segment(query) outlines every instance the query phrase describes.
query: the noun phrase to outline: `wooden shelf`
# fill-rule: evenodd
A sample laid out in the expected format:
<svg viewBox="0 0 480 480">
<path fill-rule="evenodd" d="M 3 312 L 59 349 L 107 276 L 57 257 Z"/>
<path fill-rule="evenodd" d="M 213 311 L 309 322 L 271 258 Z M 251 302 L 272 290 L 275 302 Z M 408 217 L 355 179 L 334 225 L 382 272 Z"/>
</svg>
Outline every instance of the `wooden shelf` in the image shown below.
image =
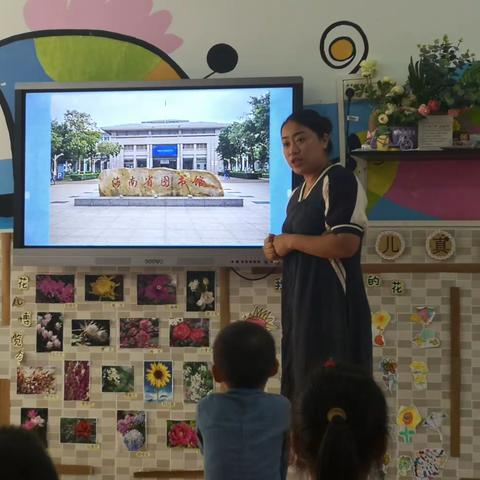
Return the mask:
<svg viewBox="0 0 480 480">
<path fill-rule="evenodd" d="M 480 148 L 462 148 L 456 149 L 452 147 L 447 149 L 431 150 L 385 151 L 356 149 L 351 152 L 352 156 L 368 161 L 431 161 L 454 160 L 480 160 Z"/>
</svg>

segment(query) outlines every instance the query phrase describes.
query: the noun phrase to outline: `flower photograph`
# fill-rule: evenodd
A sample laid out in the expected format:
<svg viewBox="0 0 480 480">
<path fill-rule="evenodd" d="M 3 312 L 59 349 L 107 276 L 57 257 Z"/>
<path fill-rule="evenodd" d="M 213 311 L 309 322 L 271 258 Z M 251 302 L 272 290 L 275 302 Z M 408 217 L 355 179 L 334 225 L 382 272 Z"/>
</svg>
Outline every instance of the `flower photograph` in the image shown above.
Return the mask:
<svg viewBox="0 0 480 480">
<path fill-rule="evenodd" d="M 124 297 L 124 286 L 123 275 L 85 275 L 85 301 L 123 301 Z"/>
<path fill-rule="evenodd" d="M 47 435 L 48 413 L 48 408 L 21 408 L 21 426 L 23 429 L 31 431 L 37 436 L 44 447 L 47 448 Z"/>
<path fill-rule="evenodd" d="M 102 392 L 110 392 L 119 393 L 134 392 L 134 366 L 102 366 Z"/>
<path fill-rule="evenodd" d="M 74 288 L 75 275 L 36 275 L 36 303 L 74 303 Z"/>
<path fill-rule="evenodd" d="M 154 348 L 159 346 L 159 318 L 120 318 L 120 348 Z"/>
<path fill-rule="evenodd" d="M 148 274 L 139 274 L 137 277 L 137 305 L 164 305 L 175 304 L 177 303 L 176 292 L 176 279 L 174 276 L 167 274 L 160 274 L 156 275 Z"/>
<path fill-rule="evenodd" d="M 171 360 L 163 362 L 161 361 L 148 361 L 144 363 L 144 398 L 146 402 L 167 402 L 173 400 L 173 368 Z"/>
<path fill-rule="evenodd" d="M 67 443 L 96 444 L 96 426 L 97 420 L 90 418 L 74 418 L 64 417 L 60 419 L 60 443 Z"/>
<path fill-rule="evenodd" d="M 180 318 L 176 319 L 170 320 L 170 347 L 209 347 L 209 318 Z"/>
<path fill-rule="evenodd" d="M 187 296 L 186 294 L 187 301 L 186 310 L 189 311 L 215 311 L 215 271 L 187 271 Z"/>
<path fill-rule="evenodd" d="M 183 366 L 184 396 L 184 401 L 187 403 L 196 403 L 213 391 L 213 377 L 207 362 L 185 362 Z"/>
<path fill-rule="evenodd" d="M 17 369 L 17 394 L 44 394 L 42 395 L 53 394 L 56 392 L 56 386 L 54 373 L 56 368 L 52 367 L 37 367 L 19 366 Z"/>
<path fill-rule="evenodd" d="M 66 360 L 64 363 L 64 400 L 83 401 L 89 401 L 90 383 L 90 361 L 72 361 Z"/>
<path fill-rule="evenodd" d="M 243 320 L 252 323 L 254 323 L 264 328 L 269 331 L 276 329 L 275 320 L 271 311 L 266 307 L 258 305 L 254 305 L 254 310 L 243 316 Z"/>
<path fill-rule="evenodd" d="M 36 338 L 36 351 L 38 352 L 63 351 L 63 332 L 64 318 L 62 313 L 56 312 L 37 312 L 37 324 L 36 329 L 37 333 Z"/>
<path fill-rule="evenodd" d="M 146 416 L 144 411 L 131 411 L 117 410 L 117 432 L 121 435 L 122 445 L 129 451 L 137 451 L 141 450 L 145 447 L 146 439 Z"/>
<path fill-rule="evenodd" d="M 193 420 L 178 421 L 172 420 L 167 420 L 167 446 L 173 448 L 199 448 L 198 437 L 196 431 L 196 422 Z"/>
<path fill-rule="evenodd" d="M 74 346 L 110 346 L 110 320 L 72 320 L 72 324 L 71 345 Z"/>
</svg>

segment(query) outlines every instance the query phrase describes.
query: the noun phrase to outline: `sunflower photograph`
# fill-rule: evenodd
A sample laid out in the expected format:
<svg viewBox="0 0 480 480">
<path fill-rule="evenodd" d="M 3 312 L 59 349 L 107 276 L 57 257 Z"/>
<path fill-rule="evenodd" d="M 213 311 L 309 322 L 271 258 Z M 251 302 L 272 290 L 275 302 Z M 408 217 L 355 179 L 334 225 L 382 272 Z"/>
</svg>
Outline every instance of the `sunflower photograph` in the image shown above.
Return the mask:
<svg viewBox="0 0 480 480">
<path fill-rule="evenodd" d="M 171 361 L 158 361 L 148 362 L 144 362 L 144 399 L 148 402 L 167 402 L 173 400 L 173 367 Z"/>
</svg>

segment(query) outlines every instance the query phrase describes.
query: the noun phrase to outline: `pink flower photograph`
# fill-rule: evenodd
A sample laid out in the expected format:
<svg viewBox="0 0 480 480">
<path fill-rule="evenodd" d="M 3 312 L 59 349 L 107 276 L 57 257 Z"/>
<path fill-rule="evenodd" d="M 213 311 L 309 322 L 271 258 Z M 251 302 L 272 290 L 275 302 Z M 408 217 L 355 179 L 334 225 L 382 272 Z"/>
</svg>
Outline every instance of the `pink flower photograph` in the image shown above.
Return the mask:
<svg viewBox="0 0 480 480">
<path fill-rule="evenodd" d="M 75 275 L 36 275 L 36 303 L 74 303 L 74 285 Z"/>
<path fill-rule="evenodd" d="M 146 440 L 146 418 L 145 411 L 133 411 L 117 410 L 117 431 L 120 435 L 124 447 L 129 451 L 138 451 L 144 449 Z"/>
<path fill-rule="evenodd" d="M 120 348 L 156 348 L 159 344 L 159 318 L 120 318 Z"/>
<path fill-rule="evenodd" d="M 199 448 L 198 438 L 196 430 L 196 422 L 193 420 L 178 421 L 172 420 L 167 420 L 167 446 L 173 448 Z"/>
<path fill-rule="evenodd" d="M 209 346 L 209 318 L 181 318 L 179 319 L 170 320 L 170 347 L 205 347 Z"/>
<path fill-rule="evenodd" d="M 90 379 L 90 362 L 86 361 L 70 361 L 66 360 L 64 367 L 64 400 L 83 401 L 89 401 Z"/>
<path fill-rule="evenodd" d="M 63 314 L 58 312 L 37 312 L 36 341 L 36 351 L 38 352 L 63 351 L 63 329 L 64 321 Z"/>
<path fill-rule="evenodd" d="M 31 431 L 37 436 L 44 447 L 47 448 L 47 435 L 48 413 L 48 408 L 21 408 L 21 426 L 23 429 Z"/>
<path fill-rule="evenodd" d="M 44 394 L 42 395 L 53 394 L 56 392 L 56 386 L 54 373 L 56 368 L 52 367 L 37 367 L 19 366 L 17 369 L 17 394 Z"/>
<path fill-rule="evenodd" d="M 154 275 L 148 274 L 141 274 L 137 276 L 137 305 L 162 305 L 175 304 L 177 303 L 176 294 L 176 279 L 173 275 L 163 274 Z"/>
</svg>

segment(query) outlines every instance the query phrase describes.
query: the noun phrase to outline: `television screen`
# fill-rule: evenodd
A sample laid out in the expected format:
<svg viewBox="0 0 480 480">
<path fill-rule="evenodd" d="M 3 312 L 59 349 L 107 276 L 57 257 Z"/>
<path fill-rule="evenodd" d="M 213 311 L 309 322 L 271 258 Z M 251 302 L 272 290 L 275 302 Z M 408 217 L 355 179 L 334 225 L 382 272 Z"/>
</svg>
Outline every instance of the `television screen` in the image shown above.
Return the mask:
<svg viewBox="0 0 480 480">
<path fill-rule="evenodd" d="M 188 253 L 199 258 L 216 254 L 218 264 L 232 264 L 239 258 L 257 263 L 264 237 L 270 232 L 280 232 L 292 183 L 292 174 L 282 155 L 280 127 L 286 117 L 301 106 L 302 86 L 301 77 L 262 79 L 183 80 L 172 82 L 69 84 L 19 84 L 16 91 L 17 140 L 14 163 L 16 176 L 15 248 L 36 264 L 41 253 L 67 255 L 84 257 L 83 263 L 88 263 L 92 253 L 104 256 L 106 247 L 117 256 L 125 256 L 125 249 L 134 249 L 139 260 L 129 262 L 144 264 L 154 255 L 163 264 L 178 264 L 179 257 Z"/>
</svg>

